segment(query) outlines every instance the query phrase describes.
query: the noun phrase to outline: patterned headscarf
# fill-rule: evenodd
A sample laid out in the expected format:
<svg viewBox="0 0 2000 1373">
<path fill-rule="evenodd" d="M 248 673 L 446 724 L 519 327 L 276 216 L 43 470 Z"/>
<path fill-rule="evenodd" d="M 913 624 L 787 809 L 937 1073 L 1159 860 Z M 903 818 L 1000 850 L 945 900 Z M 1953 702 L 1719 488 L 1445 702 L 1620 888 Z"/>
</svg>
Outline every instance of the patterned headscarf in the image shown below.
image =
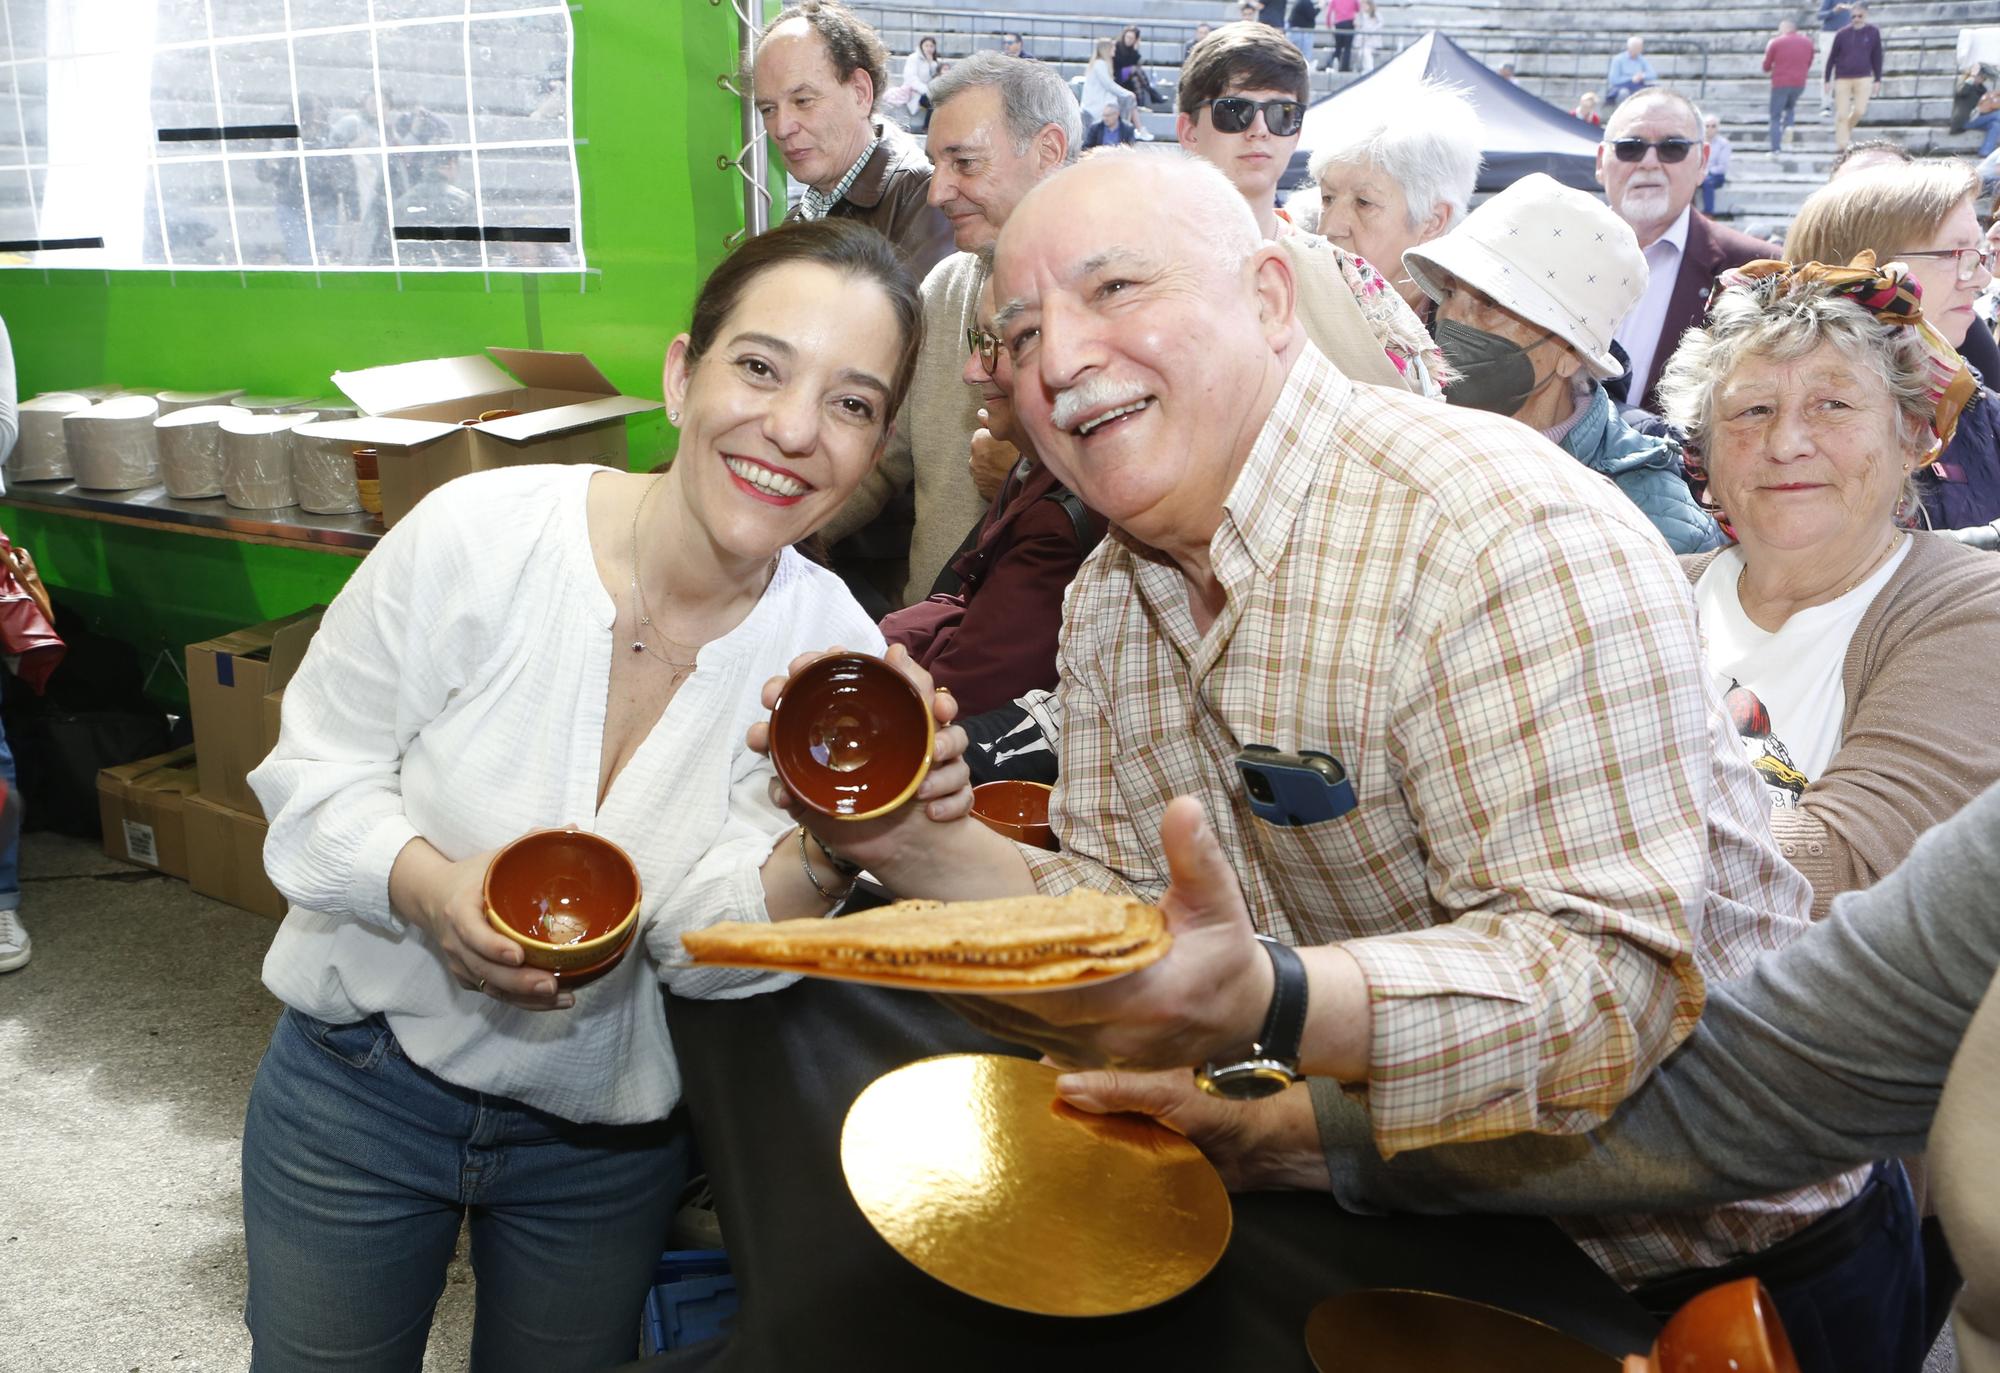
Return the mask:
<svg viewBox="0 0 2000 1373">
<path fill-rule="evenodd" d="M 1765 259 L 1720 273 L 1708 301 L 1710 310 L 1726 289 L 1746 289 L 1768 310 L 1801 291 L 1851 300 L 1886 325 L 1914 328 L 1927 354 L 1927 379 L 1934 412 L 1931 428 L 1936 440 L 1933 457 L 1948 444 L 1964 408 L 1978 392 L 1978 381 L 1954 348 L 1943 339 L 1923 317 L 1920 284 L 1911 277 L 1905 263 L 1892 262 L 1878 269 L 1873 250 L 1861 250 L 1846 267 L 1812 262 L 1793 264 Z"/>
</svg>

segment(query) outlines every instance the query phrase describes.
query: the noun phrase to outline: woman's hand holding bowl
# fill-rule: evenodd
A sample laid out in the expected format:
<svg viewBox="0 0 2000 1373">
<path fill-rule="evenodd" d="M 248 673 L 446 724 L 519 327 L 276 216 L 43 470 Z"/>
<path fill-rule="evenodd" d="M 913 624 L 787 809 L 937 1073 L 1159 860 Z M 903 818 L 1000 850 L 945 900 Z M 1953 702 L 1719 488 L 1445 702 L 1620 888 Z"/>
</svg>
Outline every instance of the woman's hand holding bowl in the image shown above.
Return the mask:
<svg viewBox="0 0 2000 1373">
<path fill-rule="evenodd" d="M 899 645 L 890 648 L 883 659 L 909 682 L 926 703 L 936 726 L 928 770 L 909 800 L 886 813 L 863 819 L 836 818 L 816 810 L 794 795 L 776 776 L 771 783 L 772 802 L 799 820 L 829 852 L 872 871 L 894 866 L 899 859 L 923 850 L 932 840 L 924 831 L 929 824 L 954 822 L 969 814 L 972 800 L 969 771 L 962 757 L 968 742 L 964 730 L 951 724 L 959 708 L 947 689 L 936 687 L 929 673 L 912 659 L 906 649 Z M 772 678 L 763 686 L 762 701 L 768 710 L 776 707 L 789 682 L 816 661 L 848 652 L 837 645 L 822 653 L 801 655 L 789 664 L 790 676 Z M 751 726 L 747 742 L 751 750 L 769 756 L 772 752 L 772 725 L 767 719 Z"/>
<path fill-rule="evenodd" d="M 493 928 L 487 918 L 483 891 L 485 875 L 497 849 L 451 863 L 424 841 L 416 841 L 398 858 L 398 869 L 415 857 L 415 899 L 397 904 L 408 920 L 423 929 L 445 961 L 450 975 L 463 987 L 525 1010 L 565 1010 L 574 1004 L 574 995 L 560 990 L 556 979 L 549 971 L 525 966 L 522 948 Z"/>
</svg>

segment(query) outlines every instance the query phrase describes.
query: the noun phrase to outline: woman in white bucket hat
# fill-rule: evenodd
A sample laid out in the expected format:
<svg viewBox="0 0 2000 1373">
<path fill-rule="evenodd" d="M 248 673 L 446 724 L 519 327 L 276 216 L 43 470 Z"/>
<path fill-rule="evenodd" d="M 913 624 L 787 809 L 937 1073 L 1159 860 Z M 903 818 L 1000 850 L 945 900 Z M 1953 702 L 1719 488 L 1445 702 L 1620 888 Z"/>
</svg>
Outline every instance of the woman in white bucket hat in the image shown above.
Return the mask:
<svg viewBox="0 0 2000 1373">
<path fill-rule="evenodd" d="M 1612 332 L 1644 292 L 1649 272 L 1631 229 L 1599 200 L 1538 173 L 1525 177 L 1483 204 L 1444 236 L 1406 251 L 1403 264 L 1416 284 L 1438 304 L 1432 333 L 1458 377 L 1447 390 L 1448 401 L 1511 416 L 1539 431 L 1586 466 L 1610 478 L 1637 504 L 1678 554 L 1720 547 L 1722 532 L 1694 498 L 1684 479 L 1680 452 L 1672 442 L 1640 433 L 1624 422 L 1601 383 L 1624 370 L 1611 353 Z"/>
</svg>

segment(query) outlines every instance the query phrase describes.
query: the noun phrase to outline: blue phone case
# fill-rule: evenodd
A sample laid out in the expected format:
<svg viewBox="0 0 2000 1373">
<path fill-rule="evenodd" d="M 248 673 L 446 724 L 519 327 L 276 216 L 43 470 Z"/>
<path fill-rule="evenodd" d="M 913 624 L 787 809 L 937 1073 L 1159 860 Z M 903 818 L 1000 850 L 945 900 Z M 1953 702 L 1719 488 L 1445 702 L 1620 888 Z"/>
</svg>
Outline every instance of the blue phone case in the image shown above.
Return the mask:
<svg viewBox="0 0 2000 1373">
<path fill-rule="evenodd" d="M 1235 759 L 1253 813 L 1273 824 L 1288 827 L 1306 826 L 1336 819 L 1357 807 L 1351 783 L 1340 763 L 1330 755 L 1310 751 L 1293 754 L 1255 745 L 1247 747 Z"/>
</svg>

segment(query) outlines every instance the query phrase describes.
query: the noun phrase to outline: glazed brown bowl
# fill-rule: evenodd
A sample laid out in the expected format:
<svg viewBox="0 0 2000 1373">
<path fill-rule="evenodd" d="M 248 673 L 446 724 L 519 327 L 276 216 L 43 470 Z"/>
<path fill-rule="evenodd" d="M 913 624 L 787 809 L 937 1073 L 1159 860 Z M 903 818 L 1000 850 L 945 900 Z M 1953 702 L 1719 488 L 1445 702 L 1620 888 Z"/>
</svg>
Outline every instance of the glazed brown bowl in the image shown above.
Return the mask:
<svg viewBox="0 0 2000 1373">
<path fill-rule="evenodd" d="M 628 944 L 639 912 L 641 889 L 637 869 L 622 848 L 607 839 L 572 828 L 531 832 L 505 846 L 491 860 L 484 881 L 484 900 L 489 924 L 522 947 L 527 965 L 560 973 L 578 971 L 604 962 Z"/>
<path fill-rule="evenodd" d="M 880 658 L 856 652 L 819 658 L 789 678 L 770 718 L 770 753 L 779 776 L 788 791 L 808 807 L 832 818 L 862 820 L 889 813 L 912 798 L 929 769 L 936 729 L 929 704 L 908 678 Z"/>
<path fill-rule="evenodd" d="M 1021 780 L 999 780 L 981 784 L 973 788 L 972 814 L 988 827 L 1008 838 L 1044 849 L 1054 850 L 1058 847 L 1049 820 L 1049 812 L 1052 787 L 1047 784 Z"/>
<path fill-rule="evenodd" d="M 1799 1366 L 1783 1325 L 1767 1292 L 1756 1277 L 1747 1277 L 1703 1291 L 1683 1305 L 1667 1323 L 1656 1341 L 1645 1373 L 1799 1373 Z"/>
</svg>

